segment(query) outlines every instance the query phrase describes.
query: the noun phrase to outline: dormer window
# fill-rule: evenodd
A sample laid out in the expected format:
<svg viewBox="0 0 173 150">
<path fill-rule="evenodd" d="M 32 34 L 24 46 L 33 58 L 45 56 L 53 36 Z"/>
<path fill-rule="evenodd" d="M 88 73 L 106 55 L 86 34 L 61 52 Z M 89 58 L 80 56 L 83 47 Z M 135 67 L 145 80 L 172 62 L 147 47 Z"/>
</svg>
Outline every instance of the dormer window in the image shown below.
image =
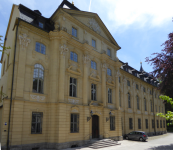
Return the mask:
<svg viewBox="0 0 173 150">
<path fill-rule="evenodd" d="M 107 55 L 110 56 L 111 56 L 111 50 L 109 49 L 107 49 Z"/>
<path fill-rule="evenodd" d="M 43 28 L 43 23 L 39 22 L 39 27 L 42 28 Z"/>
</svg>

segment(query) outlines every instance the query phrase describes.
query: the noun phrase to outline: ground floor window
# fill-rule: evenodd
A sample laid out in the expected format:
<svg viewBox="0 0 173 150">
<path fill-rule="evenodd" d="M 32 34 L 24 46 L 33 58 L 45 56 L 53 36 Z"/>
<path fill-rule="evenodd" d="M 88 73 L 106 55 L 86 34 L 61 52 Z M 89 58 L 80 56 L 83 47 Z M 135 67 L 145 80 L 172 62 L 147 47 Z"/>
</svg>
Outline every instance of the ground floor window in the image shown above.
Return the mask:
<svg viewBox="0 0 173 150">
<path fill-rule="evenodd" d="M 70 126 L 71 133 L 79 132 L 79 114 L 71 114 L 71 128 Z"/>
<path fill-rule="evenodd" d="M 138 119 L 138 129 L 141 129 L 141 119 Z"/>
<path fill-rule="evenodd" d="M 160 120 L 160 128 L 162 128 L 162 120 Z"/>
<path fill-rule="evenodd" d="M 147 130 L 148 128 L 148 119 L 145 119 L 146 127 Z"/>
<path fill-rule="evenodd" d="M 152 118 L 152 128 L 154 128 L 154 120 Z"/>
<path fill-rule="evenodd" d="M 159 121 L 157 119 L 157 128 L 159 128 Z"/>
<path fill-rule="evenodd" d="M 165 129 L 165 120 L 163 120 L 163 126 Z"/>
<path fill-rule="evenodd" d="M 115 116 L 110 116 L 110 130 L 115 130 Z"/>
<path fill-rule="evenodd" d="M 129 118 L 129 129 L 133 129 L 133 125 L 132 118 Z"/>
<path fill-rule="evenodd" d="M 41 134 L 42 132 L 42 123 L 43 113 L 41 112 L 33 112 L 32 115 L 32 121 L 31 130 L 31 134 Z"/>
</svg>

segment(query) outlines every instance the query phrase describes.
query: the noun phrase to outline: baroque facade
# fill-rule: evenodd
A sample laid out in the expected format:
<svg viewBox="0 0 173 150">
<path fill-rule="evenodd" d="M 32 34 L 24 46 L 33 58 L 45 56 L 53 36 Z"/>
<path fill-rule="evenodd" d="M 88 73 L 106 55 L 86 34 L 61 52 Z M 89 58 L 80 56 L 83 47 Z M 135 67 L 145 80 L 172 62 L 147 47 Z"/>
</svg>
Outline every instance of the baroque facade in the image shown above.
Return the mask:
<svg viewBox="0 0 173 150">
<path fill-rule="evenodd" d="M 160 93 L 157 89 L 158 83 L 155 79 L 143 70 L 142 65 L 139 71 L 118 59 L 117 52 L 121 47 L 118 45 L 97 14 L 88 12 L 81 11 L 66 0 L 64 0 L 50 18 L 44 18 L 38 10 L 33 11 L 22 5 L 13 5 L 5 37 L 5 46 L 12 47 L 2 55 L 1 62 L 2 64 L 0 85 L 2 98 L 0 104 L 0 138 L 2 149 L 8 145 L 12 148 L 24 149 L 43 148 L 61 149 L 75 145 L 84 145 L 89 139 L 96 138 L 114 138 L 121 141 L 123 135 L 135 130 L 141 130 L 151 134 L 159 134 L 166 133 L 166 123 L 164 119 L 156 116 L 156 112 L 165 112 L 165 107 L 163 103 L 159 98 Z"/>
</svg>

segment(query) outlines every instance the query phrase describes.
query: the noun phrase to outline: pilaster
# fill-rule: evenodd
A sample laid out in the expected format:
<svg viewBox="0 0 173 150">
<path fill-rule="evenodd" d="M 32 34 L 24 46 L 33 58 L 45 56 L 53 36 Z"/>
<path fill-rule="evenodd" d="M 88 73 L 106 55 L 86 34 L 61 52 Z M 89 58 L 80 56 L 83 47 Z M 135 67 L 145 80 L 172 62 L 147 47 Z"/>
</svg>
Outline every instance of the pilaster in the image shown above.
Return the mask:
<svg viewBox="0 0 173 150">
<path fill-rule="evenodd" d="M 107 67 L 106 63 L 103 63 L 102 66 L 102 98 L 103 106 L 106 107 L 106 75 Z"/>
</svg>

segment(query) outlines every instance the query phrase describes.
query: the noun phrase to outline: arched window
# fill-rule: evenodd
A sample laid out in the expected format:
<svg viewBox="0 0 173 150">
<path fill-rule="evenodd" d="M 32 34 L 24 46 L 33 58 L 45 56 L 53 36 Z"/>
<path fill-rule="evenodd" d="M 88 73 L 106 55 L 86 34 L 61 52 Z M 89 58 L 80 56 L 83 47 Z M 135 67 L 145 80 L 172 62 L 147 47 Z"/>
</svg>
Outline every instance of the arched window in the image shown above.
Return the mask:
<svg viewBox="0 0 173 150">
<path fill-rule="evenodd" d="M 40 64 L 35 64 L 34 68 L 33 81 L 33 92 L 39 93 L 43 93 L 43 89 L 44 77 L 44 69 L 42 65 Z"/>
<path fill-rule="evenodd" d="M 40 53 L 45 54 L 46 52 L 46 46 L 38 42 L 37 41 L 35 47 L 35 51 L 36 51 Z"/>
<path fill-rule="evenodd" d="M 128 108 L 131 108 L 131 104 L 130 93 L 128 93 Z"/>
<path fill-rule="evenodd" d="M 70 59 L 76 62 L 78 61 L 78 55 L 74 52 L 70 52 Z"/>
<path fill-rule="evenodd" d="M 111 73 L 111 69 L 107 68 L 107 73 L 110 77 L 112 74 Z"/>
<path fill-rule="evenodd" d="M 112 103 L 112 91 L 109 87 L 108 90 L 108 103 Z"/>
<path fill-rule="evenodd" d="M 96 70 L 97 69 L 96 64 L 96 62 L 92 61 L 91 62 L 91 68 Z"/>
<path fill-rule="evenodd" d="M 147 105 L 146 102 L 147 104 L 145 97 L 144 100 L 144 110 L 147 111 Z"/>
<path fill-rule="evenodd" d="M 137 109 L 139 110 L 140 109 L 139 104 L 139 98 L 140 97 L 136 96 L 137 102 Z"/>
</svg>

